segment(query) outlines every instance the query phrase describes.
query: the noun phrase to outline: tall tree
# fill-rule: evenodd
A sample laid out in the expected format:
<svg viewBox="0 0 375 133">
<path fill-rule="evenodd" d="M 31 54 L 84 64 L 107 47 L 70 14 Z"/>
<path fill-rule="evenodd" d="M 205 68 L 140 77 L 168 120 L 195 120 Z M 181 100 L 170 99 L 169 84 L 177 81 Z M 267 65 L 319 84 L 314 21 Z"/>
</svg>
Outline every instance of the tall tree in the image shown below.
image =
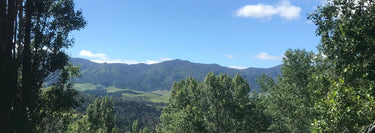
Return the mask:
<svg viewBox="0 0 375 133">
<path fill-rule="evenodd" d="M 2 86 L 0 89 L 0 118 L 2 118 L 0 121 L 0 132 L 11 132 L 10 128 L 12 100 L 15 94 L 17 85 L 16 84 L 17 74 L 17 70 L 14 52 L 15 48 L 14 49 L 15 43 L 13 42 L 14 34 L 14 29 L 16 13 L 16 0 L 2 0 L 0 3 L 0 85 Z"/>
<path fill-rule="evenodd" d="M 68 65 L 68 56 L 64 53 L 64 49 L 72 46 L 73 42 L 69 37 L 69 33 L 74 30 L 78 30 L 84 27 L 86 23 L 83 18 L 81 11 L 75 11 L 73 0 L 2 0 L 0 3 L 0 53 L 1 57 L 0 66 L 0 84 L 2 87 L 0 97 L 1 106 L 0 117 L 5 119 L 0 119 L 0 130 L 7 132 L 29 132 L 35 129 L 40 119 L 40 111 L 43 107 L 40 96 L 42 84 L 44 83 L 45 78 L 54 73 L 60 77 L 64 77 L 62 70 Z M 69 82 L 62 82 L 58 81 L 55 85 L 60 84 L 66 84 Z M 68 89 L 62 89 L 65 91 Z"/>
<path fill-rule="evenodd" d="M 264 103 L 265 109 L 265 114 L 269 115 L 272 119 L 272 124 L 269 129 L 276 132 L 305 132 L 310 131 L 311 123 L 313 122 L 314 114 L 313 109 L 314 105 L 313 92 L 313 88 L 309 87 L 311 80 L 311 76 L 315 69 L 314 59 L 315 55 L 313 52 L 308 52 L 304 50 L 289 50 L 285 52 L 285 56 L 283 59 L 283 65 L 281 69 L 282 75 L 278 79 L 277 83 L 273 82 L 272 78 L 263 77 L 263 80 L 259 80 L 259 83 L 263 90 L 268 90 L 264 93 L 269 93 L 269 95 L 265 95 L 265 99 Z"/>
<path fill-rule="evenodd" d="M 314 124 L 314 130 L 317 132 L 357 132 L 366 129 L 364 128 L 375 120 L 374 103 L 375 92 L 373 88 L 375 79 L 375 38 L 374 34 L 375 28 L 375 3 L 371 0 L 332 0 L 326 5 L 319 8 L 309 16 L 318 27 L 316 31 L 317 35 L 321 36 L 321 43 L 318 47 L 320 52 L 327 56 L 327 58 L 333 67 L 334 74 L 328 80 L 330 85 L 322 90 L 327 92 L 325 97 L 316 103 L 316 109 L 320 112 Z"/>
</svg>

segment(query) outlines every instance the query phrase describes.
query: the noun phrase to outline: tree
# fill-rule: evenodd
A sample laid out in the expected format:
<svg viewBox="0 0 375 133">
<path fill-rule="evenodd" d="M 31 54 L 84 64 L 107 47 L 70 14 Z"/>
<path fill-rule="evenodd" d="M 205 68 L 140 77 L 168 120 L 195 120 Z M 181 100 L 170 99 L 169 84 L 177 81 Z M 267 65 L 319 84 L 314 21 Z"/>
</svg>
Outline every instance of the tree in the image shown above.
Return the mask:
<svg viewBox="0 0 375 133">
<path fill-rule="evenodd" d="M 0 59 L 0 85 L 2 86 L 0 89 L 0 118 L 2 118 L 0 121 L 0 132 L 11 132 L 11 125 L 10 123 L 11 119 L 11 115 L 12 99 L 16 93 L 16 89 L 17 85 L 16 86 L 17 72 L 16 65 L 14 59 L 16 55 L 12 54 L 15 49 L 14 46 L 14 42 L 12 42 L 13 37 L 15 17 L 16 17 L 15 12 L 16 11 L 15 0 L 4 0 L 0 2 Z"/>
<path fill-rule="evenodd" d="M 104 131 L 109 133 L 115 128 L 114 111 L 112 98 L 109 98 L 107 95 L 106 97 L 101 99 L 99 97 L 95 99 L 95 102 L 88 107 L 86 112 L 88 117 L 88 121 L 91 123 L 90 130 L 92 131 L 96 131 L 100 129 L 103 129 Z"/>
<path fill-rule="evenodd" d="M 94 103 L 90 104 L 86 111 L 86 115 L 80 116 L 82 117 L 75 122 L 69 125 L 69 129 L 68 132 L 74 132 L 78 133 L 85 132 L 101 132 L 110 133 L 115 132 L 117 131 L 115 127 L 115 118 L 114 113 L 113 100 L 107 96 L 103 98 L 97 97 L 94 102 Z"/>
<path fill-rule="evenodd" d="M 153 133 L 146 127 L 144 128 L 143 129 L 141 133 Z"/>
<path fill-rule="evenodd" d="M 237 75 L 232 78 L 224 73 L 216 76 L 212 73 L 208 73 L 203 82 L 199 82 L 192 78 L 175 82 L 172 87 L 169 103 L 163 110 L 161 117 L 161 124 L 157 127 L 159 132 L 241 132 L 252 131 L 256 132 L 261 130 L 260 125 L 265 119 L 255 111 L 255 104 L 251 101 L 249 96 L 250 88 L 247 81 L 238 75 Z"/>
<path fill-rule="evenodd" d="M 157 128 L 159 132 L 195 132 L 199 131 L 204 132 L 205 130 L 205 124 L 202 119 L 203 113 L 202 109 L 204 106 L 200 101 L 200 97 L 204 97 L 201 88 L 202 86 L 196 80 L 192 78 L 188 78 L 179 82 L 175 82 L 172 87 L 171 94 L 169 100 L 169 104 L 164 108 L 161 117 L 160 115 L 161 123 Z M 199 84 L 199 89 L 198 87 Z"/>
<path fill-rule="evenodd" d="M 73 108 L 78 107 L 80 104 L 75 97 L 79 93 L 73 89 L 73 82 L 72 78 L 79 76 L 79 66 L 73 66 L 70 64 L 61 70 L 62 76 L 58 77 L 58 82 L 51 86 L 46 88 L 43 88 L 41 93 L 39 95 L 39 104 L 40 102 L 39 112 L 34 114 L 34 119 L 36 123 L 37 131 L 40 132 L 62 132 L 67 130 L 67 127 L 72 120 L 72 116 L 74 112 Z"/>
<path fill-rule="evenodd" d="M 138 120 L 135 120 L 132 125 L 132 133 L 138 133 L 140 130 L 139 123 L 138 125 Z"/>
<path fill-rule="evenodd" d="M 277 84 L 270 78 L 264 75 L 258 80 L 259 84 L 265 92 L 263 93 L 269 93 L 263 97 L 264 101 L 263 103 L 265 115 L 266 114 L 272 118 L 272 124 L 269 129 L 276 132 L 306 132 L 310 131 L 311 124 L 314 119 L 314 113 L 313 109 L 314 105 L 314 98 L 313 91 L 315 90 L 308 85 L 311 83 L 311 76 L 315 71 L 315 62 L 314 64 L 315 54 L 312 52 L 308 52 L 304 50 L 289 50 L 285 52 L 285 56 L 283 59 L 283 65 L 281 69 L 282 75 L 278 77 Z"/>
<path fill-rule="evenodd" d="M 1 107 L 0 114 L 0 126 L 1 132 L 28 132 L 35 131 L 36 127 L 41 120 L 39 112 L 43 107 L 40 96 L 42 85 L 46 77 L 54 73 L 60 77 L 64 77 L 61 70 L 68 66 L 68 56 L 64 53 L 64 49 L 72 46 L 73 42 L 69 37 L 69 33 L 74 30 L 78 30 L 84 27 L 86 23 L 82 16 L 82 11 L 74 11 L 74 5 L 72 0 L 2 0 L 0 3 L 0 52 L 1 57 L 0 66 L 0 84 L 2 87 L 0 90 L 0 103 Z M 56 85 L 68 83 L 59 81 Z"/>
<path fill-rule="evenodd" d="M 334 74 L 328 78 L 329 86 L 319 89 L 326 92 L 325 97 L 317 102 L 315 107 L 319 114 L 314 123 L 314 132 L 355 132 L 364 131 L 367 125 L 371 124 L 375 120 L 374 103 L 374 93 L 373 89 L 375 77 L 375 73 L 374 69 L 375 65 L 374 58 L 375 54 L 374 50 L 375 38 L 374 34 L 375 26 L 374 22 L 375 18 L 375 3 L 370 0 L 351 1 L 345 0 L 335 0 L 329 2 L 326 6 L 320 7 L 309 16 L 318 27 L 316 31 L 317 35 L 321 36 L 321 43 L 318 47 L 320 52 L 327 56 L 328 61 L 333 67 Z"/>
</svg>

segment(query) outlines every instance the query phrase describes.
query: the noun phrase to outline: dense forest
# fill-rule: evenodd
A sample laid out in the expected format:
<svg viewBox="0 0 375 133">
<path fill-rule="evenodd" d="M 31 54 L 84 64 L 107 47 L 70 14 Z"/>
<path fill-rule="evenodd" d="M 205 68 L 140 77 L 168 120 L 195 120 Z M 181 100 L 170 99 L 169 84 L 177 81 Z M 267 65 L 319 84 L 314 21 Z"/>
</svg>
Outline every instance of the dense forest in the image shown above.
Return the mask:
<svg viewBox="0 0 375 133">
<path fill-rule="evenodd" d="M 261 91 L 253 91 L 248 82 L 243 76 L 239 75 L 208 73 L 203 80 L 198 80 L 193 77 L 182 79 L 173 83 L 167 103 L 133 101 L 119 97 L 121 94 L 108 89 L 103 94 L 99 90 L 80 92 L 74 88 L 75 77 L 81 77 L 80 68 L 69 62 L 69 57 L 64 50 L 72 46 L 73 42 L 70 33 L 85 27 L 86 23 L 81 11 L 75 9 L 73 0 L 1 0 L 0 6 L 0 132 L 19 132 L 23 133 L 34 132 L 138 132 L 142 133 L 155 132 L 309 132 L 345 132 L 349 133 L 374 131 L 375 110 L 375 61 L 375 2 L 368 0 L 336 0 L 330 1 L 325 5 L 319 7 L 307 17 L 317 26 L 316 33 L 321 39 L 316 52 L 297 49 L 291 49 L 285 52 L 281 69 L 281 74 L 276 79 L 265 74 L 256 78 Z M 45 81 L 52 76 L 55 81 L 46 85 Z M 105 96 L 108 91 L 113 91 L 110 96 Z M 142 94 L 143 92 L 132 91 L 133 94 Z"/>
</svg>

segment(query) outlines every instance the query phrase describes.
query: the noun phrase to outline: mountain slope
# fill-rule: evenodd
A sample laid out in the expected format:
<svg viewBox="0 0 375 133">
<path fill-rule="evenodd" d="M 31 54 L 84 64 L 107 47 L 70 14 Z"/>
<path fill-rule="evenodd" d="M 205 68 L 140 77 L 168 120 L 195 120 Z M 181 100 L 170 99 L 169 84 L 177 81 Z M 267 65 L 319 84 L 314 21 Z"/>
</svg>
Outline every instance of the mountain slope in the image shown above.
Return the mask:
<svg viewBox="0 0 375 133">
<path fill-rule="evenodd" d="M 104 86 L 113 86 L 118 88 L 144 91 L 165 90 L 170 90 L 173 82 L 190 77 L 192 77 L 198 80 L 202 81 L 208 72 L 214 72 L 215 74 L 224 73 L 233 76 L 238 73 L 248 80 L 252 89 L 258 89 L 255 79 L 263 73 L 264 73 L 274 78 L 280 74 L 281 65 L 270 68 L 250 68 L 242 70 L 223 67 L 216 64 L 208 64 L 192 63 L 188 61 L 178 60 L 173 60 L 150 65 L 144 64 L 126 65 L 128 64 L 118 64 L 96 63 L 85 59 L 77 58 L 70 58 L 74 65 L 80 64 L 82 76 L 81 78 L 76 79 L 76 83 L 83 83 L 100 84 Z"/>
</svg>

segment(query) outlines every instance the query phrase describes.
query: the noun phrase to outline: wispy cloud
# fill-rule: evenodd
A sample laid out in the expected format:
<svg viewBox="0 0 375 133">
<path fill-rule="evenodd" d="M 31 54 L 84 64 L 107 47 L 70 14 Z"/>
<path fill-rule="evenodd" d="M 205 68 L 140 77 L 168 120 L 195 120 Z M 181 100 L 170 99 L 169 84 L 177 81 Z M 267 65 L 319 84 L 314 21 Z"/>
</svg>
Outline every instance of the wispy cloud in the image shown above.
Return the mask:
<svg viewBox="0 0 375 133">
<path fill-rule="evenodd" d="M 282 57 L 280 56 L 272 56 L 267 53 L 263 52 L 261 53 L 259 53 L 259 54 L 255 56 L 255 58 L 263 60 L 282 60 Z"/>
<path fill-rule="evenodd" d="M 168 61 L 166 60 L 161 60 L 163 59 L 155 60 L 149 60 L 143 61 L 127 60 L 122 60 L 118 59 L 110 60 L 98 60 L 92 59 L 94 60 L 89 60 L 97 63 L 110 63 L 108 64 L 115 63 L 122 63 L 131 65 L 132 64 L 142 64 L 140 63 L 147 64 L 156 64 L 164 61 Z"/>
<path fill-rule="evenodd" d="M 229 54 L 225 54 L 225 56 L 229 59 L 233 59 L 235 57 L 233 55 Z"/>
<path fill-rule="evenodd" d="M 291 5 L 291 3 L 290 2 L 286 0 L 283 0 L 278 3 L 279 4 L 273 5 L 258 4 L 256 5 L 247 5 L 239 9 L 235 12 L 235 16 L 240 17 L 248 18 L 265 19 L 265 20 L 270 19 L 274 16 L 277 15 L 287 20 L 294 20 L 299 18 L 300 16 L 301 8 L 296 6 Z"/>
<path fill-rule="evenodd" d="M 84 57 L 95 58 L 99 58 L 103 60 L 106 60 L 107 59 L 107 55 L 100 53 L 95 54 L 90 51 L 86 50 L 81 50 L 79 54 L 80 56 Z"/>
<path fill-rule="evenodd" d="M 237 66 L 229 66 L 229 68 L 238 69 L 247 69 L 247 67 Z"/>
<path fill-rule="evenodd" d="M 129 60 L 113 59 L 109 59 L 106 54 L 98 53 L 97 54 L 90 52 L 92 51 L 85 50 L 81 50 L 80 52 L 80 56 L 83 57 L 89 57 L 91 62 L 92 61 L 98 63 L 117 63 L 134 64 L 138 64 L 142 63 L 147 64 L 154 64 L 159 63 L 165 61 L 173 60 L 174 59 L 168 58 L 160 58 L 157 60 L 151 60 L 141 61 Z"/>
<path fill-rule="evenodd" d="M 169 61 L 174 59 L 168 58 L 159 58 L 160 61 Z"/>
</svg>

